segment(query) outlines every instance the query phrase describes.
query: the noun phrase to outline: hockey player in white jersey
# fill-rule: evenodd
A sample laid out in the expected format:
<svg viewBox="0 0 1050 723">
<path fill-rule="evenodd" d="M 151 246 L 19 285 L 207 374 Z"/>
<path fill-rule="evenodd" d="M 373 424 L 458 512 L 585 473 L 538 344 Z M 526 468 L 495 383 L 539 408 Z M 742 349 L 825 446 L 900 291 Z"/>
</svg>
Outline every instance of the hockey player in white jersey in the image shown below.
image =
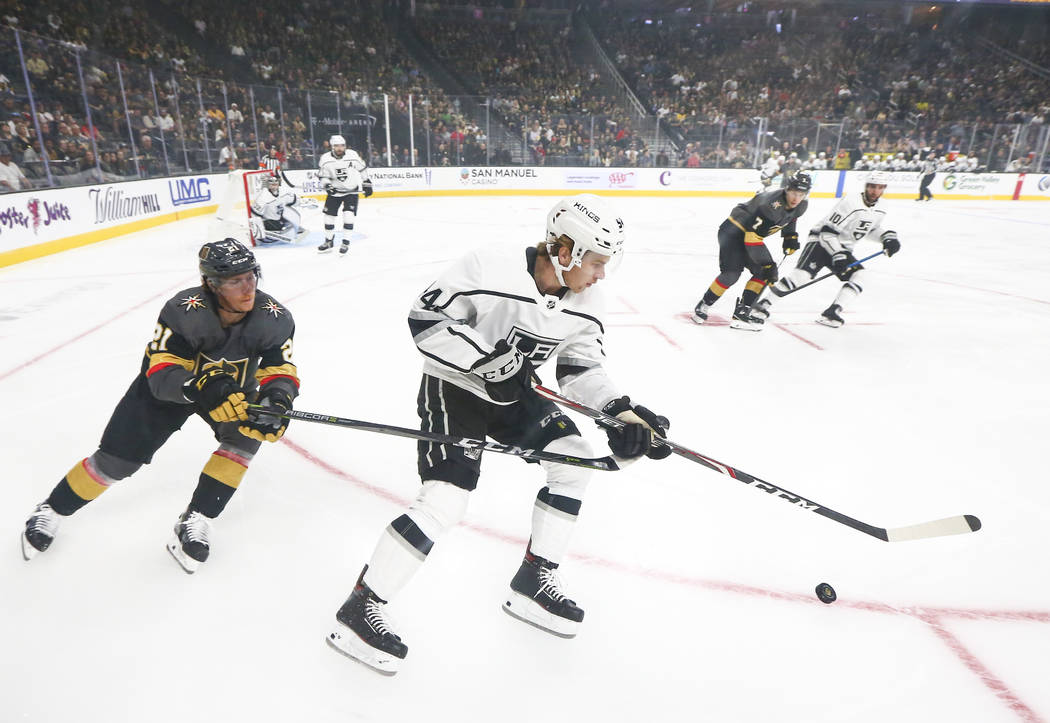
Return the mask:
<svg viewBox="0 0 1050 723">
<path fill-rule="evenodd" d="M 611 451 L 619 460 L 667 457 L 667 446 L 654 446 L 654 434 L 664 436 L 670 422 L 623 396 L 603 369 L 603 302 L 596 284 L 604 278 L 609 264 L 620 257 L 625 237 L 621 218 L 595 195 L 583 194 L 560 200 L 548 214 L 546 239 L 533 248 L 494 242 L 455 261 L 414 303 L 409 314 L 409 326 L 425 364 L 417 401 L 422 430 L 478 439 L 492 438 L 502 443 L 580 457 L 593 455 L 573 421 L 532 389 L 534 368 L 556 359 L 556 377 L 563 393 L 627 421 L 625 429 L 607 432 Z M 385 603 L 397 596 L 423 564 L 435 543 L 464 517 L 470 492 L 478 483 L 482 452 L 423 442 L 418 445 L 418 468 L 423 486 L 413 504 L 383 531 L 352 592 L 336 614 L 337 624 L 327 639 L 332 647 L 380 671 L 394 674 L 408 650 L 385 616 Z M 574 637 L 585 612 L 564 593 L 555 571 L 564 559 L 591 470 L 581 467 L 540 462 L 547 478 L 533 505 L 531 539 L 502 605 L 506 613 L 561 637 Z"/>
<path fill-rule="evenodd" d="M 757 193 L 768 190 L 772 183 L 773 179 L 781 173 L 780 169 L 782 160 L 775 155 L 771 155 L 759 169 L 760 173 L 760 181 L 763 187 Z"/>
<path fill-rule="evenodd" d="M 327 195 L 324 205 L 324 241 L 318 248 L 318 252 L 327 252 L 334 248 L 335 229 L 340 208 L 342 208 L 342 241 L 339 252 L 345 255 L 349 249 L 349 235 L 353 231 L 360 195 L 371 196 L 373 192 L 372 182 L 368 177 L 367 167 L 363 159 L 354 150 L 347 148 L 344 136 L 332 135 L 329 142 L 331 150 L 323 154 L 319 162 L 318 178 L 323 184 Z"/>
<path fill-rule="evenodd" d="M 801 252 L 796 268 L 769 289 L 773 295 L 757 302 L 754 312 L 768 319 L 770 308 L 775 300 L 814 278 L 821 269 L 830 268 L 844 284 L 833 302 L 816 321 L 831 327 L 841 327 L 844 322 L 841 316 L 842 309 L 863 290 L 863 266 L 854 264 L 853 248 L 859 241 L 877 239 L 882 245 L 887 256 L 892 256 L 901 248 L 896 232 L 885 225 L 886 210 L 877 206 L 890 179 L 890 174 L 883 171 L 872 171 L 867 175 L 863 192 L 843 196 L 826 217 L 810 230 L 808 242 Z"/>
<path fill-rule="evenodd" d="M 253 237 L 259 239 L 264 243 L 288 242 L 293 243 L 307 232 L 301 226 L 301 216 L 299 210 L 299 197 L 290 190 L 282 192 L 280 179 L 274 175 L 267 179 L 264 189 L 253 198 L 251 206 Z"/>
</svg>

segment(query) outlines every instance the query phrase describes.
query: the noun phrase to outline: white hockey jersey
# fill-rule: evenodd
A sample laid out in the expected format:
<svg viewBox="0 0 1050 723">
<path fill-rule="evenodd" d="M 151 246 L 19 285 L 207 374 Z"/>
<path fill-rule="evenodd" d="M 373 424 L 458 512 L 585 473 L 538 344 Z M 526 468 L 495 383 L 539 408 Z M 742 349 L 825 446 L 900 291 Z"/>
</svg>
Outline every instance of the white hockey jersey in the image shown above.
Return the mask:
<svg viewBox="0 0 1050 723">
<path fill-rule="evenodd" d="M 551 358 L 556 358 L 559 387 L 567 395 L 599 409 L 620 395 L 603 368 L 604 301 L 600 289 L 591 286 L 577 295 L 566 289 L 563 296 L 546 295 L 539 291 L 529 267 L 534 266 L 534 250 L 515 245 L 494 243 L 465 255 L 445 271 L 413 304 L 408 321 L 416 345 L 425 358 L 423 373 L 448 381 L 490 402 L 482 379 L 469 370 L 502 339 L 519 349 L 537 369 Z"/>
<path fill-rule="evenodd" d="M 851 251 L 856 243 L 866 238 L 877 241 L 889 231 L 885 224 L 886 212 L 877 205 L 868 207 L 863 199 L 863 192 L 855 192 L 841 198 L 826 217 L 810 230 L 810 240 L 818 240 L 831 255 L 842 250 Z"/>
<path fill-rule="evenodd" d="M 347 195 L 361 190 L 363 181 L 368 178 L 366 165 L 362 158 L 352 149 L 346 148 L 342 158 L 337 158 L 330 152 L 324 153 L 319 162 L 318 176 L 322 183 L 333 185 L 332 195 Z"/>
<path fill-rule="evenodd" d="M 284 216 L 285 208 L 297 206 L 299 200 L 297 195 L 289 191 L 273 194 L 268 188 L 264 188 L 253 197 L 251 209 L 254 214 L 265 220 L 279 220 Z"/>
</svg>

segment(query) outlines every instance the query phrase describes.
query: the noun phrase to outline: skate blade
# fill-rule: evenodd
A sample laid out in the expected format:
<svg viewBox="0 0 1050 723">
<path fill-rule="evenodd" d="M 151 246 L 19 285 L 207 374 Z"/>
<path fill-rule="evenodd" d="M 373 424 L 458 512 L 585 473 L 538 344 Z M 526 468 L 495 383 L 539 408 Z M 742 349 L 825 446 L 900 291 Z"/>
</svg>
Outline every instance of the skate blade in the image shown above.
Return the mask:
<svg viewBox="0 0 1050 723">
<path fill-rule="evenodd" d="M 332 251 L 334 247 L 335 246 L 323 249 L 319 249 L 316 251 L 320 254 L 328 253 Z"/>
<path fill-rule="evenodd" d="M 41 550 L 37 550 L 28 540 L 24 532 L 21 535 L 21 544 L 22 552 L 25 562 L 30 560 Z"/>
<path fill-rule="evenodd" d="M 531 599 L 512 591 L 501 607 L 508 615 L 531 625 L 543 631 L 565 639 L 575 638 L 580 624 L 549 613 Z"/>
<path fill-rule="evenodd" d="M 699 325 L 703 325 L 707 323 L 707 319 L 704 318 L 694 313 L 691 318 L 693 322 Z"/>
<path fill-rule="evenodd" d="M 838 328 L 842 326 L 842 322 L 835 321 L 822 316 L 815 319 L 816 323 L 832 328 Z"/>
<path fill-rule="evenodd" d="M 740 330 L 754 331 L 756 332 L 762 330 L 763 326 L 736 320 L 730 322 L 730 328 Z"/>
<path fill-rule="evenodd" d="M 184 571 L 188 574 L 193 574 L 199 567 L 201 563 L 187 556 L 182 550 L 177 538 L 174 538 L 166 544 L 167 550 Z"/>
<path fill-rule="evenodd" d="M 399 670 L 401 659 L 397 657 L 376 649 L 366 643 L 350 629 L 340 625 L 340 629 L 334 630 L 326 636 L 326 641 L 330 647 L 345 656 L 381 674 L 388 676 L 394 676 Z"/>
</svg>

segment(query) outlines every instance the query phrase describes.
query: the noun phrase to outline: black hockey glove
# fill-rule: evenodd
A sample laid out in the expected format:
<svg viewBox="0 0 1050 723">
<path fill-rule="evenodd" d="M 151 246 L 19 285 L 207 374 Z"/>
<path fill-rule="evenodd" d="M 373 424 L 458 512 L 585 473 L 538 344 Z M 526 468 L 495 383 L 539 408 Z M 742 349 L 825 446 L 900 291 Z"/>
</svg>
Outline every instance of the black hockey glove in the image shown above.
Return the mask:
<svg viewBox="0 0 1050 723">
<path fill-rule="evenodd" d="M 665 437 L 670 425 L 669 420 L 661 415 L 657 415 L 644 406 L 632 405 L 629 396 L 623 396 L 608 403 L 603 409 L 605 413 L 614 416 L 628 425 L 620 430 L 606 429 L 610 448 L 616 456 L 626 459 L 638 457 L 644 454 L 652 459 L 663 459 L 671 454 L 671 447 L 654 444 L 654 436 Z"/>
<path fill-rule="evenodd" d="M 325 182 L 323 187 L 326 194 L 332 194 L 335 189 L 334 183 L 329 182 Z"/>
<path fill-rule="evenodd" d="M 238 427 L 239 432 L 245 436 L 260 441 L 275 442 L 282 437 L 290 421 L 286 418 L 267 413 L 267 409 L 283 412 L 289 411 L 292 406 L 292 396 L 284 389 L 270 385 L 261 390 L 256 401 L 262 408 L 249 408 L 248 413 L 248 419 L 247 423 Z"/>
<path fill-rule="evenodd" d="M 776 264 L 770 263 L 762 266 L 756 276 L 760 280 L 768 284 L 773 284 L 777 282 L 779 278 L 779 273 Z"/>
<path fill-rule="evenodd" d="M 243 391 L 234 376 L 236 368 L 227 362 L 217 367 L 211 367 L 183 384 L 183 394 L 186 399 L 197 404 L 199 408 L 208 413 L 212 420 L 219 422 L 229 422 L 247 419 L 247 402 Z"/>
<path fill-rule="evenodd" d="M 502 339 L 497 342 L 493 351 L 481 358 L 471 367 L 471 371 L 484 380 L 487 394 L 496 402 L 515 402 L 532 389 L 532 381 L 535 376 L 531 362 L 515 347 L 509 345 L 506 340 Z"/>
<path fill-rule="evenodd" d="M 852 273 L 851 266 L 856 260 L 850 252 L 846 250 L 842 250 L 835 253 L 831 258 L 831 271 L 835 274 L 842 280 L 846 280 Z"/>
<path fill-rule="evenodd" d="M 900 250 L 901 246 L 896 234 L 894 231 L 887 231 L 882 234 L 881 238 L 884 250 L 887 256 L 891 257 Z"/>
<path fill-rule="evenodd" d="M 790 255 L 799 250 L 800 244 L 797 235 L 783 237 L 782 249 L 785 255 Z"/>
<path fill-rule="evenodd" d="M 364 197 L 367 198 L 373 195 L 373 185 L 371 180 L 365 180 L 362 184 L 362 188 L 364 193 Z"/>
</svg>

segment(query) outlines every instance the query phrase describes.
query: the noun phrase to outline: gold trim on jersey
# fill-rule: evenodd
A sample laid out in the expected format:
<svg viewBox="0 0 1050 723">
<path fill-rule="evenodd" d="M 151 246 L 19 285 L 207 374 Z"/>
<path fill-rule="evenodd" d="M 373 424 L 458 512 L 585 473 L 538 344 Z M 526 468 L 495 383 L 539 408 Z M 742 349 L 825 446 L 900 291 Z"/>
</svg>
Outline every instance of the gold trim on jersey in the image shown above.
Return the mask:
<svg viewBox="0 0 1050 723">
<path fill-rule="evenodd" d="M 267 377 L 276 376 L 284 376 L 291 377 L 298 386 L 299 380 L 297 374 L 297 368 L 294 364 L 289 363 L 283 365 L 260 368 L 255 372 L 255 379 L 260 382 Z"/>
<path fill-rule="evenodd" d="M 202 473 L 231 488 L 237 489 L 248 469 L 243 464 L 214 452 L 203 469 Z"/>
<path fill-rule="evenodd" d="M 162 364 L 172 364 L 177 365 L 191 372 L 194 372 L 194 362 L 169 353 L 157 353 L 149 355 L 149 368 L 151 369 Z"/>
<path fill-rule="evenodd" d="M 742 231 L 747 233 L 747 229 L 739 222 L 731 216 L 726 219 L 736 226 Z"/>
<path fill-rule="evenodd" d="M 744 239 L 745 245 L 764 245 L 763 237 L 758 234 L 754 232 L 746 232 Z"/>
</svg>

